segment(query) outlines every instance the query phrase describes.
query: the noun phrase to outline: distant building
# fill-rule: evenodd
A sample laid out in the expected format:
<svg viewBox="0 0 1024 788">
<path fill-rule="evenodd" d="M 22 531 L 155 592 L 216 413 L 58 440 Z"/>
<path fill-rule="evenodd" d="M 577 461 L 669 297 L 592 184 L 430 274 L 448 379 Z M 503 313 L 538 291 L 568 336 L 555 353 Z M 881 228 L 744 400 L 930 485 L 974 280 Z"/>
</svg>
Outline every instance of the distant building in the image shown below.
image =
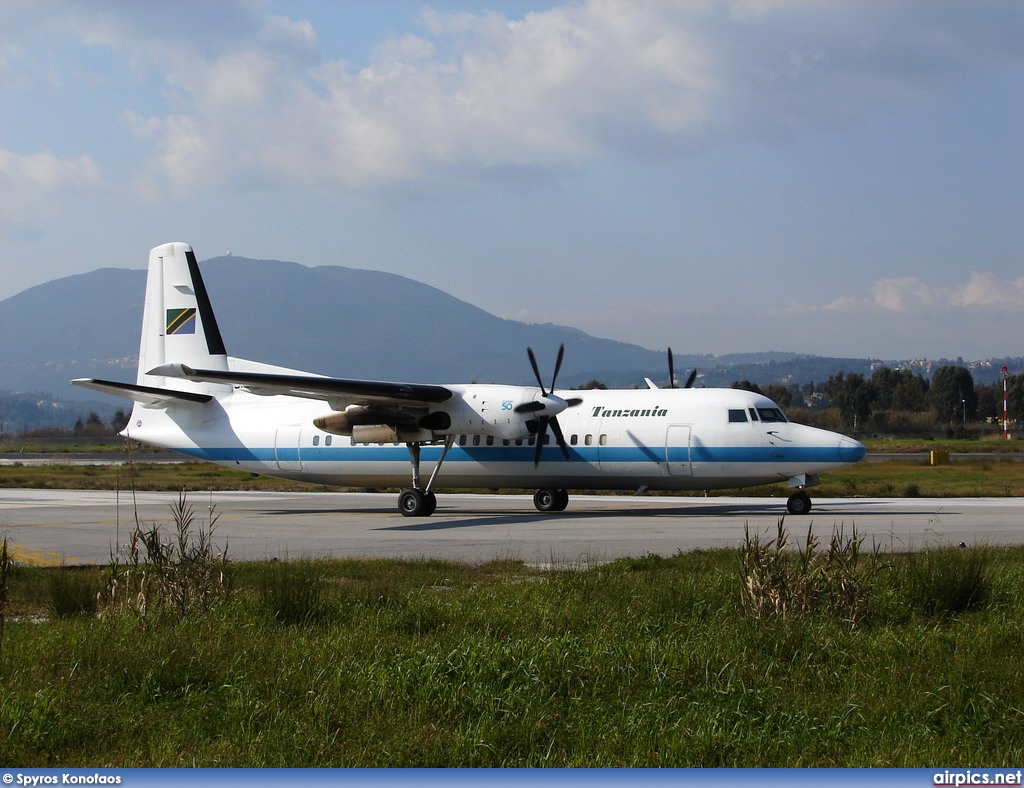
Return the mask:
<svg viewBox="0 0 1024 788">
<path fill-rule="evenodd" d="M 828 408 L 831 404 L 827 395 L 821 392 L 813 392 L 805 401 L 806 407 L 811 410 L 823 410 Z"/>
</svg>

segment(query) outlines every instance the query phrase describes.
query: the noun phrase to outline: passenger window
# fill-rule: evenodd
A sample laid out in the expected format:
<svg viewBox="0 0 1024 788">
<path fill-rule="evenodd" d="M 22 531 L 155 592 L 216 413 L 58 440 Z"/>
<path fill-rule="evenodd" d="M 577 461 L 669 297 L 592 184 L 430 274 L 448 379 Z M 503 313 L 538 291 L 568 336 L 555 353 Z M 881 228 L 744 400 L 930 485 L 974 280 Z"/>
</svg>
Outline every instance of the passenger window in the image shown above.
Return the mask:
<svg viewBox="0 0 1024 788">
<path fill-rule="evenodd" d="M 332 436 L 328 434 L 325 438 L 325 445 L 327 446 L 331 446 L 332 444 Z"/>
<path fill-rule="evenodd" d="M 320 439 L 319 435 L 315 435 L 312 442 L 313 446 L 318 446 L 320 441 Z"/>
<path fill-rule="evenodd" d="M 491 446 L 495 445 L 494 444 L 494 436 L 490 435 L 489 434 L 486 438 L 486 445 Z"/>
<path fill-rule="evenodd" d="M 473 446 L 479 446 L 480 444 L 480 435 L 475 435 L 474 434 L 472 444 L 473 442 Z"/>
<path fill-rule="evenodd" d="M 607 445 L 607 438 L 608 438 L 607 434 L 601 434 L 600 437 L 600 445 L 603 446 Z"/>
<path fill-rule="evenodd" d="M 463 447 L 467 445 L 467 436 L 465 435 L 460 435 L 458 441 L 459 445 Z"/>
<path fill-rule="evenodd" d="M 593 435 L 588 433 L 585 437 L 585 445 L 589 446 L 592 445 L 593 441 Z"/>
<path fill-rule="evenodd" d="M 573 433 L 570 437 L 570 445 L 575 446 L 578 444 L 578 435 Z"/>
<path fill-rule="evenodd" d="M 747 417 L 745 411 L 742 409 L 729 409 L 728 414 L 730 423 L 747 423 Z"/>
</svg>

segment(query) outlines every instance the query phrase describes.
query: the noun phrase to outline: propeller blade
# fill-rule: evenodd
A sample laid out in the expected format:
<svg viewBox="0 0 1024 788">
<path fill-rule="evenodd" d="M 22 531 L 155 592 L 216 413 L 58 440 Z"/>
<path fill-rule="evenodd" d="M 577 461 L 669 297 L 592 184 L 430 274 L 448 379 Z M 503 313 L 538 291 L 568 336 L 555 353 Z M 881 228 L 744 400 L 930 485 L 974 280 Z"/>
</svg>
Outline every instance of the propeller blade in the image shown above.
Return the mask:
<svg viewBox="0 0 1024 788">
<path fill-rule="evenodd" d="M 519 413 L 529 413 L 536 412 L 545 408 L 545 403 L 536 400 L 529 402 L 520 404 L 514 408 L 514 412 Z"/>
<path fill-rule="evenodd" d="M 683 388 L 691 388 L 696 380 L 697 374 L 697 370 L 695 367 L 691 372 L 687 379 Z"/>
<path fill-rule="evenodd" d="M 560 344 L 560 345 L 556 360 L 555 368 L 552 377 L 550 390 L 554 392 L 555 386 L 555 382 L 561 366 L 564 354 L 564 343 Z"/>
<path fill-rule="evenodd" d="M 539 370 L 537 362 L 531 347 L 527 348 L 529 360 L 539 386 L 543 394 L 547 393 L 544 386 Z"/>
<path fill-rule="evenodd" d="M 563 454 L 566 461 L 570 461 L 570 453 L 557 418 L 550 418 L 550 424 L 556 438 L 558 444 Z"/>
<path fill-rule="evenodd" d="M 676 388 L 676 385 L 674 371 L 674 360 L 672 350 L 669 346 L 668 351 L 668 359 L 669 381 L 668 388 Z"/>
<path fill-rule="evenodd" d="M 575 407 L 583 402 L 582 398 L 574 397 L 573 398 L 569 398 L 565 400 L 567 407 Z"/>
<path fill-rule="evenodd" d="M 541 458 L 541 454 L 546 434 L 549 421 L 549 417 L 543 415 L 539 420 L 536 436 L 534 459 L 534 467 L 538 466 Z"/>
</svg>

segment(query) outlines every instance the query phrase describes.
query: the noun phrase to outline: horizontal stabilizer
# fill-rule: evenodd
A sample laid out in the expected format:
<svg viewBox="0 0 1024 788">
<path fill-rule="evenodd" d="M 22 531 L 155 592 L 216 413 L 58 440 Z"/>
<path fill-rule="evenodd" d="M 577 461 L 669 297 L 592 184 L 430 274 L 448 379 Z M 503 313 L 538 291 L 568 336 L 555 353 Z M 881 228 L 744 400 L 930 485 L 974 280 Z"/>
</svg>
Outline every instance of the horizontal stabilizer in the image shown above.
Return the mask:
<svg viewBox="0 0 1024 788">
<path fill-rule="evenodd" d="M 437 385 L 342 379 L 311 375 L 294 375 L 196 369 L 183 364 L 166 364 L 148 371 L 149 375 L 177 377 L 200 382 L 227 383 L 243 387 L 255 394 L 293 396 L 330 401 L 342 398 L 356 400 L 393 401 L 397 400 L 413 403 L 438 403 L 451 399 L 452 393 L 447 387 Z"/>
<path fill-rule="evenodd" d="M 165 405 L 175 402 L 186 402 L 198 404 L 205 404 L 213 399 L 210 395 L 172 390 L 147 386 L 86 378 L 81 378 L 70 381 L 75 385 L 126 398 L 146 405 L 157 406 Z"/>
</svg>

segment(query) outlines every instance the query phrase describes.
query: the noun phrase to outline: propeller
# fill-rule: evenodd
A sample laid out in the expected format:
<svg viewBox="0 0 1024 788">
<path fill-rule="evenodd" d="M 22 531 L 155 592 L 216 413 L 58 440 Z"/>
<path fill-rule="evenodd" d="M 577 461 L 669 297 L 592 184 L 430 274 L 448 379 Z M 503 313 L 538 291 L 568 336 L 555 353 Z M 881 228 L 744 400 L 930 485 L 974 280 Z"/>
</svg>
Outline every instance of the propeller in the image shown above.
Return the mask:
<svg viewBox="0 0 1024 788">
<path fill-rule="evenodd" d="M 566 460 L 570 459 L 569 450 L 556 416 L 569 407 L 574 407 L 583 401 L 579 398 L 565 399 L 554 394 L 555 385 L 564 355 L 564 343 L 559 348 L 553 373 L 550 388 L 545 388 L 534 353 L 529 346 L 527 350 L 532 369 L 541 391 L 541 396 L 533 401 L 518 405 L 514 410 L 518 413 L 537 413 L 537 438 L 535 447 L 534 466 L 539 465 L 542 450 L 549 425 Z"/>
<path fill-rule="evenodd" d="M 669 380 L 668 388 L 677 388 L 674 372 L 674 361 L 672 349 L 668 347 L 668 358 Z M 692 387 L 696 379 L 698 373 L 695 367 L 690 373 L 686 381 L 682 387 L 687 389 Z"/>
</svg>

